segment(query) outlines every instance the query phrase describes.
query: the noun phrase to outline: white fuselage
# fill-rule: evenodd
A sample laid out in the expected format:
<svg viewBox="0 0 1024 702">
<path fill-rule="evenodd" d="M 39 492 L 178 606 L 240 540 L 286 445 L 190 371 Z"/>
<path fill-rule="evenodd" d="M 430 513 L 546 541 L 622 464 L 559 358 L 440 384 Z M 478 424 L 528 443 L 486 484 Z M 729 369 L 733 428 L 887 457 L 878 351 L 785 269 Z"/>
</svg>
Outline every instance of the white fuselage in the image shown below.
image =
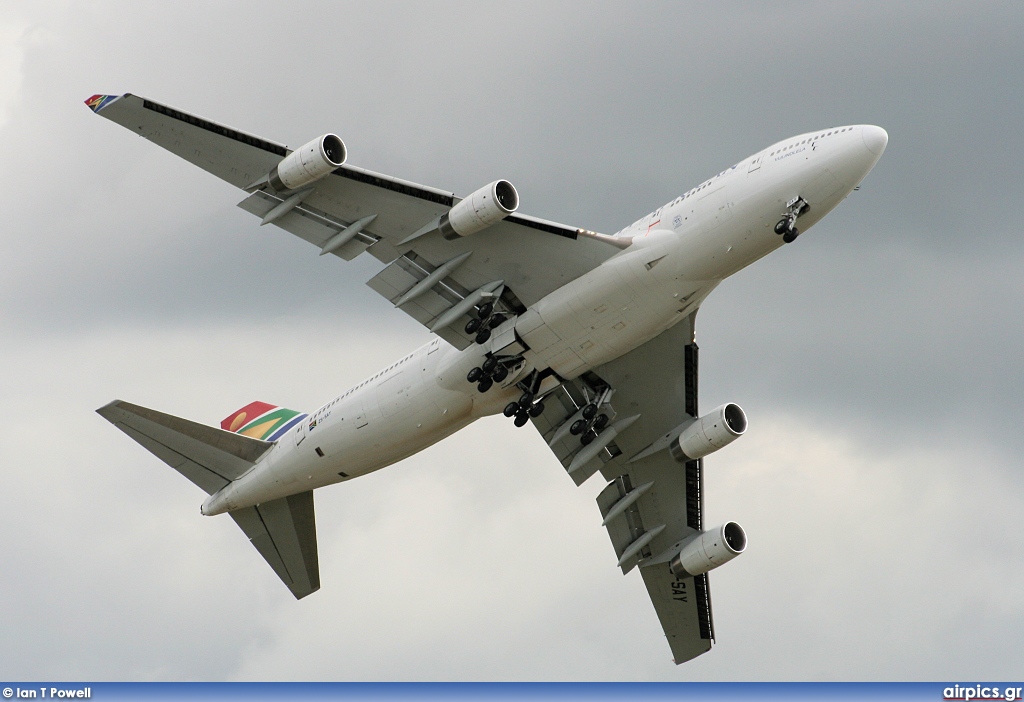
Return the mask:
<svg viewBox="0 0 1024 702">
<path fill-rule="evenodd" d="M 521 315 L 495 331 L 491 343 L 458 350 L 437 338 L 321 407 L 289 433 L 246 474 L 209 498 L 203 505 L 203 514 L 218 514 L 357 477 L 395 463 L 439 441 L 481 417 L 497 413 L 523 393 L 514 384 L 527 370 L 548 368 L 568 380 L 631 351 L 688 316 L 722 280 L 784 244 L 773 228 L 789 202 L 800 195 L 811 207 L 797 222 L 803 233 L 841 202 L 874 166 L 886 144 L 887 134 L 878 127 L 862 125 L 825 130 L 786 139 L 722 172 L 617 233 L 616 237 L 632 237 L 633 244 L 591 271 L 541 299 Z M 513 327 L 527 346 L 524 368 L 484 394 L 466 380 L 467 372 L 480 364 L 505 329 Z"/>
</svg>

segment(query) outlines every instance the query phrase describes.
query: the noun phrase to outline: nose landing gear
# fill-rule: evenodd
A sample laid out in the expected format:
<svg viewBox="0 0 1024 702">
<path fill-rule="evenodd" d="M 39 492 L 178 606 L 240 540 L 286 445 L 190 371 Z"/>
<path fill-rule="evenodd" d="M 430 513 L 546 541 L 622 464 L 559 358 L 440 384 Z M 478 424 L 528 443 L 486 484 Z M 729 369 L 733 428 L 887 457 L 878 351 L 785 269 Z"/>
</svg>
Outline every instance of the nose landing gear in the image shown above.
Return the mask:
<svg viewBox="0 0 1024 702">
<path fill-rule="evenodd" d="M 786 209 L 783 213 L 783 218 L 778 221 L 774 228 L 775 233 L 783 236 L 784 243 L 792 243 L 799 235 L 799 231 L 795 226 L 797 218 L 804 214 L 810 209 L 810 206 L 800 195 L 787 203 Z"/>
</svg>

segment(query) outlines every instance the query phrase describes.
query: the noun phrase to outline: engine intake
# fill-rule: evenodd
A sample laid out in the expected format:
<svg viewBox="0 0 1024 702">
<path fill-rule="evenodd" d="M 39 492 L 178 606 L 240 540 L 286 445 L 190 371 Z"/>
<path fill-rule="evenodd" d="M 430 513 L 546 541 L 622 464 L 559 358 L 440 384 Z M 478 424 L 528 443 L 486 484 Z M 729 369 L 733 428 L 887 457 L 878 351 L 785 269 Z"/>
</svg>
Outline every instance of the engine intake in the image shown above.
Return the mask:
<svg viewBox="0 0 1024 702">
<path fill-rule="evenodd" d="M 268 180 L 271 186 L 278 192 L 298 189 L 327 175 L 344 163 L 347 157 L 347 152 L 344 142 L 335 134 L 326 134 L 304 145 L 287 156 L 269 173 Z"/>
<path fill-rule="evenodd" d="M 518 208 L 519 198 L 517 191 L 511 183 L 505 180 L 498 180 L 476 191 L 457 204 L 447 213 L 440 218 L 438 228 L 444 237 L 449 240 L 474 234 L 483 230 L 508 216 Z"/>
<path fill-rule="evenodd" d="M 676 577 L 685 578 L 705 573 L 733 559 L 745 550 L 747 542 L 746 534 L 737 522 L 728 522 L 723 525 L 696 535 L 686 542 L 679 553 L 670 562 L 670 568 Z"/>
<path fill-rule="evenodd" d="M 680 434 L 677 440 L 671 443 L 670 450 L 674 458 L 681 462 L 699 459 L 725 446 L 738 438 L 746 431 L 747 425 L 746 415 L 740 407 L 733 403 L 728 403 L 701 417 L 687 426 Z"/>
</svg>

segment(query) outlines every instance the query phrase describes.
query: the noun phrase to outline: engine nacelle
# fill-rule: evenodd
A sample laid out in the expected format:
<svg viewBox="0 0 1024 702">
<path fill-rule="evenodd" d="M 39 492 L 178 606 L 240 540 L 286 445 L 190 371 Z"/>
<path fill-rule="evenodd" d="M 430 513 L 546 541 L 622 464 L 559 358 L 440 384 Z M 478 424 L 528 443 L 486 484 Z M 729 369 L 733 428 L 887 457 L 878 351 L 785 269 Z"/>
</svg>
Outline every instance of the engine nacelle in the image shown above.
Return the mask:
<svg viewBox="0 0 1024 702">
<path fill-rule="evenodd" d="M 449 240 L 474 234 L 483 230 L 508 216 L 518 208 L 519 202 L 518 193 L 512 184 L 505 180 L 498 180 L 476 191 L 457 204 L 447 213 L 441 217 L 438 227 L 444 237 Z"/>
<path fill-rule="evenodd" d="M 298 189 L 327 175 L 344 163 L 347 157 L 347 150 L 342 140 L 334 134 L 326 134 L 306 144 L 285 157 L 270 173 L 268 177 L 271 186 L 278 192 Z"/>
<path fill-rule="evenodd" d="M 731 560 L 743 552 L 747 543 L 746 534 L 737 522 L 729 522 L 721 526 L 695 535 L 683 546 L 679 554 L 670 561 L 670 567 L 675 577 L 682 578 L 703 574 Z"/>
<path fill-rule="evenodd" d="M 701 417 L 687 426 L 670 446 L 670 451 L 675 459 L 682 462 L 699 459 L 721 448 L 735 440 L 744 433 L 747 427 L 747 419 L 742 409 L 734 403 L 728 403 Z"/>
</svg>

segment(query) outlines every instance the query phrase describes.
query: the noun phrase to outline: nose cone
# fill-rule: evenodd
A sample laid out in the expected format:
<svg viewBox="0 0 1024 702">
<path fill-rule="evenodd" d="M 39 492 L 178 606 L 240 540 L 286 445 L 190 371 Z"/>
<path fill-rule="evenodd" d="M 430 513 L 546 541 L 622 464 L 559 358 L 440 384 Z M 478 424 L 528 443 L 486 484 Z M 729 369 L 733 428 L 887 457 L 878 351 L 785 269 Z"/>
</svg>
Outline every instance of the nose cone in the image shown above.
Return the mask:
<svg viewBox="0 0 1024 702">
<path fill-rule="evenodd" d="M 862 127 L 862 137 L 864 144 L 869 151 L 876 156 L 881 156 L 886 147 L 888 140 L 888 136 L 886 131 L 879 127 L 871 125 L 866 125 Z"/>
</svg>

